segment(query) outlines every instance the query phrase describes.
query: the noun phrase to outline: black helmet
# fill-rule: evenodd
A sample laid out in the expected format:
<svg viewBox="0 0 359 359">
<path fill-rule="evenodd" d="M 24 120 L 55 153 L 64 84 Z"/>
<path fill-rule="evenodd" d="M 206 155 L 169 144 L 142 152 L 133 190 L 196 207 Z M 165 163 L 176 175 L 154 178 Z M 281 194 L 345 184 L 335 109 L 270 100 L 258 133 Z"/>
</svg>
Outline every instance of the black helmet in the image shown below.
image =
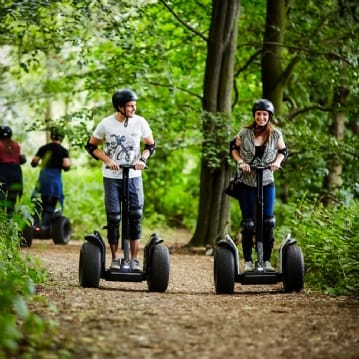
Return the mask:
<svg viewBox="0 0 359 359">
<path fill-rule="evenodd" d="M 137 101 L 137 95 L 132 90 L 128 89 L 122 89 L 115 92 L 112 97 L 112 102 L 114 107 L 116 111 L 118 111 L 118 107 L 124 107 L 128 101 Z"/>
<path fill-rule="evenodd" d="M 274 114 L 274 108 L 273 103 L 266 99 L 260 99 L 255 102 L 252 109 L 253 117 L 257 110 L 263 110 L 269 112 L 269 113 L 271 116 L 271 118 Z"/>
<path fill-rule="evenodd" d="M 12 136 L 12 129 L 8 126 L 0 126 L 0 138 L 11 138 Z"/>
<path fill-rule="evenodd" d="M 60 129 L 56 127 L 52 127 L 50 130 L 50 138 L 53 140 L 58 140 L 62 141 L 65 136 L 63 131 Z"/>
</svg>

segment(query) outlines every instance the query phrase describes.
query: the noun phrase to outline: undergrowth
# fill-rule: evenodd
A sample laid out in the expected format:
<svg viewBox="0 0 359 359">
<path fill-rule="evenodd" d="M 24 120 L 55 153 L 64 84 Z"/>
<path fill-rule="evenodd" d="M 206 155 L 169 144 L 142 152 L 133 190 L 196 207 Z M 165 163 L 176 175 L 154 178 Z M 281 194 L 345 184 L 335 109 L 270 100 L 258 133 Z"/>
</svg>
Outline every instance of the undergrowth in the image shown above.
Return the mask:
<svg viewBox="0 0 359 359">
<path fill-rule="evenodd" d="M 49 321 L 43 319 L 29 308 L 29 303 L 36 298 L 35 293 L 36 284 L 43 283 L 46 279 L 45 273 L 41 268 L 40 264 L 28 255 L 24 255 L 20 250 L 20 245 L 21 237 L 19 233 L 23 216 L 16 216 L 10 220 L 2 211 L 0 214 L 0 334 L 0 358 L 11 358 L 16 357 L 27 358 L 31 358 L 43 348 L 50 345 L 51 333 L 56 329 L 56 323 Z"/>
<path fill-rule="evenodd" d="M 281 208 L 282 214 L 285 219 L 281 231 L 292 232 L 292 236 L 296 239 L 303 252 L 306 272 L 305 279 L 306 286 L 331 295 L 354 295 L 359 293 L 359 235 L 359 205 L 355 201 L 349 206 L 340 205 L 324 207 L 320 201 L 308 201 L 303 199 L 294 205 L 287 207 L 287 209 Z"/>
</svg>

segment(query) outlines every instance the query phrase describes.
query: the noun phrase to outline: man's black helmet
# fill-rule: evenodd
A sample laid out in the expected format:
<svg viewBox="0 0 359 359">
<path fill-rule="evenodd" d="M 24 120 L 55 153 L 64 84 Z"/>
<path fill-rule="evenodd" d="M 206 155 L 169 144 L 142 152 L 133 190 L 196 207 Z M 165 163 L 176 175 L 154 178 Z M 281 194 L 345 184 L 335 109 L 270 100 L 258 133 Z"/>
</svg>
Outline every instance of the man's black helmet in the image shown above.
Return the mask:
<svg viewBox="0 0 359 359">
<path fill-rule="evenodd" d="M 137 95 L 132 90 L 128 89 L 123 89 L 116 91 L 113 95 L 112 100 L 113 106 L 117 112 L 119 107 L 124 107 L 128 101 L 137 101 Z"/>
<path fill-rule="evenodd" d="M 8 126 L 0 126 L 0 138 L 11 138 L 12 136 L 12 129 Z"/>
<path fill-rule="evenodd" d="M 266 111 L 270 113 L 271 117 L 274 115 L 274 108 L 273 103 L 266 99 L 260 99 L 255 102 L 252 109 L 253 117 L 255 113 L 258 110 Z"/>
<path fill-rule="evenodd" d="M 65 136 L 63 131 L 61 129 L 54 127 L 53 126 L 50 130 L 50 138 L 53 140 L 58 140 L 62 141 Z"/>
</svg>

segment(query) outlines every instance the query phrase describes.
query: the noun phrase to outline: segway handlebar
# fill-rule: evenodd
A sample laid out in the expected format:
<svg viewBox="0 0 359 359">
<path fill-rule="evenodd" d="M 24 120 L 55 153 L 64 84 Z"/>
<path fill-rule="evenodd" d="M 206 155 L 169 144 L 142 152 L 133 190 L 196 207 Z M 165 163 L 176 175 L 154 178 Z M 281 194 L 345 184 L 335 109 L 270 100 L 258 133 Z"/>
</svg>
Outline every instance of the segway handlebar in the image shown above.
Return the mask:
<svg viewBox="0 0 359 359">
<path fill-rule="evenodd" d="M 119 166 L 121 168 L 119 169 L 124 169 L 126 168 L 131 169 L 135 169 L 135 165 L 131 164 L 123 164 Z M 144 168 L 145 169 L 147 169 L 148 168 L 146 164 Z M 107 169 L 110 169 L 110 167 L 106 166 Z"/>
<path fill-rule="evenodd" d="M 267 164 L 262 164 L 264 165 L 260 164 L 262 165 L 250 165 L 250 168 L 253 170 L 262 170 L 271 169 L 271 165 Z"/>
</svg>

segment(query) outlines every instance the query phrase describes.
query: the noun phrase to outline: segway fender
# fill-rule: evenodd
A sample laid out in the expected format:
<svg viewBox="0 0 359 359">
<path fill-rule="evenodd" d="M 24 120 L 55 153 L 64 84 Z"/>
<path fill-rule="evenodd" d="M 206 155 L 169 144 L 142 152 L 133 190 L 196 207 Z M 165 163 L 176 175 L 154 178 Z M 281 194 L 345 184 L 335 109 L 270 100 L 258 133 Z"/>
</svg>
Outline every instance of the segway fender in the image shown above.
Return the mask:
<svg viewBox="0 0 359 359">
<path fill-rule="evenodd" d="M 145 246 L 144 251 L 144 269 L 143 269 L 145 273 L 148 273 L 148 263 L 152 262 L 150 261 L 152 254 L 153 249 L 155 246 L 160 244 L 163 243 L 163 239 L 156 233 L 153 233 L 150 237 Z"/>
<path fill-rule="evenodd" d="M 232 239 L 229 235 L 226 235 L 224 239 L 218 241 L 216 245 L 219 247 L 225 247 L 232 251 L 235 261 L 235 269 L 236 275 L 239 275 L 240 273 L 239 256 L 238 249 L 236 245 Z"/>
<path fill-rule="evenodd" d="M 291 234 L 287 234 L 287 235 L 283 240 L 280 245 L 279 250 L 279 272 L 282 273 L 283 273 L 283 264 L 284 252 L 287 247 L 296 243 L 297 242 L 293 237 L 292 239 Z"/>
<path fill-rule="evenodd" d="M 94 231 L 92 234 L 88 235 L 85 236 L 85 240 L 99 247 L 100 248 L 101 256 L 101 273 L 104 274 L 105 270 L 105 266 L 106 248 L 105 243 L 102 238 L 99 232 L 98 231 Z"/>
</svg>

